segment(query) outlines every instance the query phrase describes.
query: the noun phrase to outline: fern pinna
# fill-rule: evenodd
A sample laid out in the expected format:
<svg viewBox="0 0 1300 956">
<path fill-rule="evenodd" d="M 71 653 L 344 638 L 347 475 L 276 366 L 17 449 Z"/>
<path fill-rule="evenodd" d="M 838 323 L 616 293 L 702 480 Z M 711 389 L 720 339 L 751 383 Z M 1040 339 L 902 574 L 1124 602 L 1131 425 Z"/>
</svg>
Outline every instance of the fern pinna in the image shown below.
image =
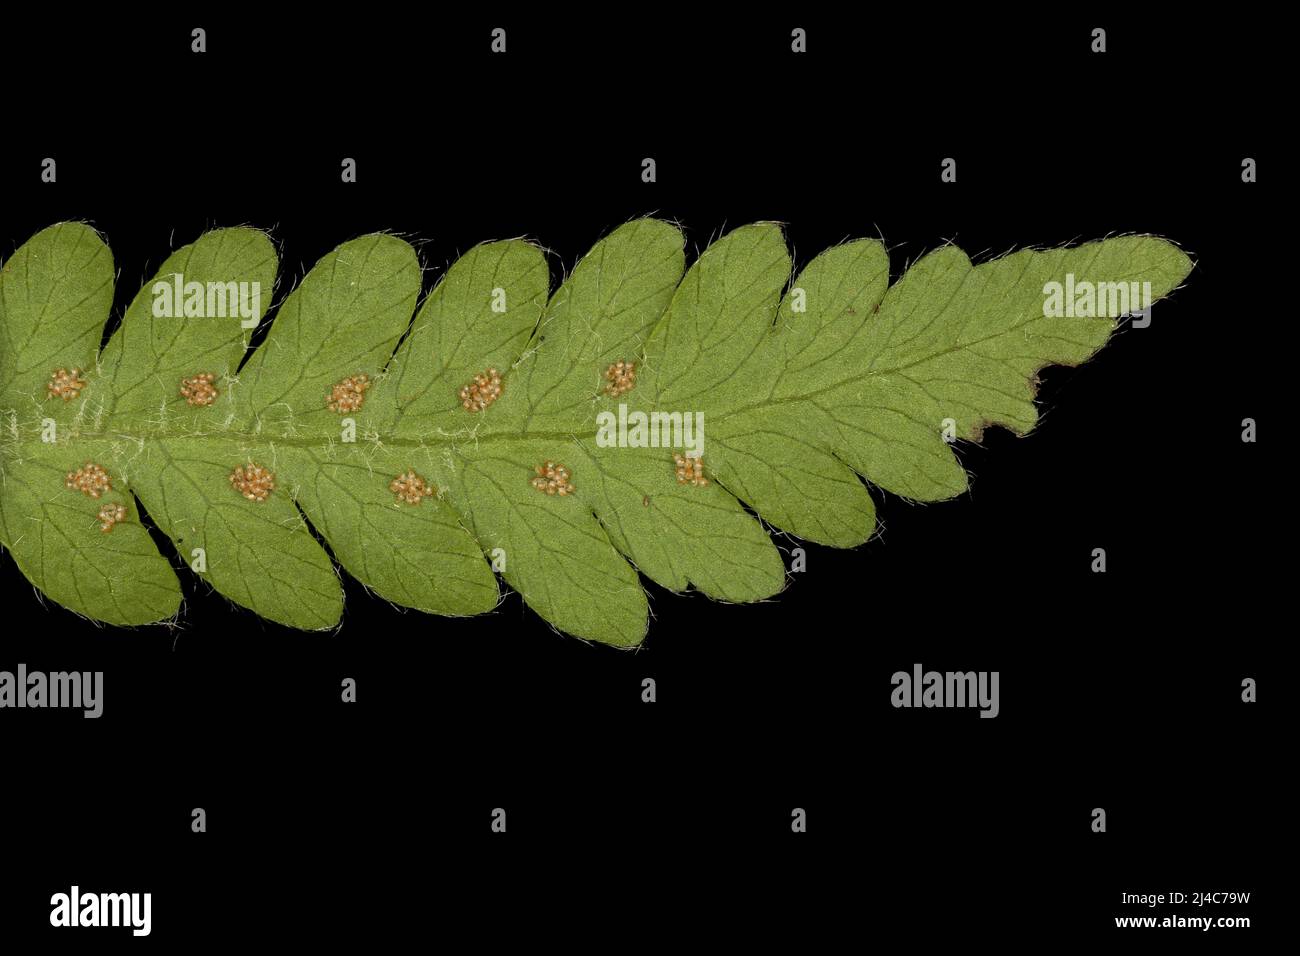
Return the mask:
<svg viewBox="0 0 1300 956">
<path fill-rule="evenodd" d="M 1045 364 L 1080 364 L 1104 343 L 1119 319 L 1170 293 L 1191 270 L 1189 257 L 1163 238 L 1132 235 L 1060 249 L 1020 251 L 977 266 L 951 244 L 920 258 L 891 286 L 886 248 L 870 239 L 826 249 L 791 281 L 792 263 L 780 226 L 760 222 L 729 232 L 686 268 L 683 234 L 671 223 L 641 218 L 614 230 L 581 259 L 552 296 L 544 252 L 522 239 L 480 244 L 455 261 L 416 310 L 423 274 L 414 248 L 391 234 L 366 235 L 337 247 L 281 302 L 264 341 L 249 354 L 250 337 L 270 308 L 278 261 L 271 239 L 253 228 L 215 229 L 172 254 L 133 300 L 106 346 L 99 348 L 115 288 L 112 255 L 96 231 L 78 222 L 53 225 L 22 245 L 0 271 L 0 538 L 26 576 L 53 601 L 97 620 L 126 626 L 172 619 L 182 594 L 175 573 L 140 522 L 137 500 L 190 567 L 230 600 L 292 628 L 330 629 L 342 618 L 341 582 L 313 527 L 345 570 L 386 600 L 439 615 L 478 615 L 498 604 L 497 572 L 543 619 L 570 635 L 621 646 L 638 645 L 647 631 L 647 600 L 637 572 L 667 588 L 743 603 L 775 595 L 786 583 L 783 561 L 759 520 L 801 538 L 843 548 L 865 543 L 875 528 L 875 506 L 866 484 L 920 502 L 960 495 L 968 480 L 951 447 L 996 423 L 1021 434 L 1035 425 L 1034 376 Z"/>
</svg>

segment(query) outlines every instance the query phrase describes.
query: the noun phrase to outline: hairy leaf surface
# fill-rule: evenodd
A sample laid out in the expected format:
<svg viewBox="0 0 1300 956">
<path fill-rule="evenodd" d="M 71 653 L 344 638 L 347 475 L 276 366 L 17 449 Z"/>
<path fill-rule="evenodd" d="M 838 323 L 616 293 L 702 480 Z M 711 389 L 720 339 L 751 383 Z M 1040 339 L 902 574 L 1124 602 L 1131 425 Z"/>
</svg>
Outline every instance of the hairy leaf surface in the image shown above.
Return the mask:
<svg viewBox="0 0 1300 956">
<path fill-rule="evenodd" d="M 191 568 L 225 597 L 272 620 L 301 629 L 333 628 L 343 615 L 337 564 L 386 600 L 439 615 L 489 612 L 500 600 L 496 573 L 555 628 L 585 639 L 632 647 L 646 636 L 648 607 L 639 574 L 669 588 L 739 603 L 769 598 L 786 584 L 784 564 L 762 523 L 815 542 L 847 548 L 867 542 L 877 521 L 870 485 L 919 502 L 952 498 L 968 487 L 952 439 L 977 440 L 989 424 L 1024 433 L 1034 427 L 1036 373 L 1047 364 L 1081 364 L 1106 342 L 1122 312 L 1112 284 L 1149 283 L 1149 302 L 1124 300 L 1133 312 L 1175 289 L 1192 268 L 1188 256 L 1164 239 L 1132 235 L 1060 249 L 1023 251 L 977 265 L 953 245 L 926 254 L 890 286 L 890 259 L 881 243 L 862 239 L 826 250 L 796 276 L 781 229 L 765 222 L 739 228 L 712 244 L 686 269 L 683 236 L 672 224 L 645 218 L 616 229 L 583 257 L 553 295 L 544 253 L 524 240 L 483 243 L 456 260 L 417 308 L 423 273 L 412 246 L 388 234 L 367 235 L 337 247 L 280 303 L 264 341 L 248 356 L 252 328 L 271 305 L 278 258 L 268 237 L 248 227 L 215 230 L 171 254 L 131 303 L 107 346 L 99 348 L 114 293 L 112 254 L 92 228 L 75 222 L 51 226 L 22 245 L 0 270 L 0 540 L 32 583 L 59 605 L 115 625 L 141 624 L 173 618 L 181 600 L 176 573 L 141 524 L 137 500 Z M 180 275 L 186 282 L 258 285 L 262 298 L 254 316 L 158 315 L 154 286 Z M 674 455 L 688 452 L 677 422 L 703 420 L 702 482 L 680 482 Z M 1074 314 L 1051 317 L 1044 308 L 1050 283 L 1103 290 Z M 501 374 L 502 394 L 479 412 L 463 408 L 461 390 L 492 367 Z M 231 483 L 234 469 L 254 464 L 274 475 L 274 491 L 250 501 Z M 534 486 L 538 466 L 550 461 L 569 469 L 572 494 L 548 494 Z M 87 463 L 103 467 L 111 487 L 93 498 L 67 481 Z M 218 394 L 209 404 L 186 401 L 182 381 L 209 374 Z M 637 363 L 633 388 L 611 395 L 607 370 L 620 360 Z M 336 386 L 366 376 L 360 408 L 332 406 Z M 637 414 L 669 424 L 668 444 L 637 440 Z M 66 399 L 48 388 L 56 370 L 78 370 L 81 386 Z M 393 479 L 414 472 L 428 488 L 409 501 L 393 491 Z M 104 505 L 122 505 L 125 516 L 101 531 Z"/>
</svg>

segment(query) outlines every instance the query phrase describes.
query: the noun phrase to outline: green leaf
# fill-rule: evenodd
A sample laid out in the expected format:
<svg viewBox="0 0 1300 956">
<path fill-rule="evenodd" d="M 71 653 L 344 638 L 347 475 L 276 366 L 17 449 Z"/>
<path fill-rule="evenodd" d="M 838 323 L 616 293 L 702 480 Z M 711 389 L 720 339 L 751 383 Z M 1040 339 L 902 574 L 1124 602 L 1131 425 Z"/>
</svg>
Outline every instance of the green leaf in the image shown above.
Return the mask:
<svg viewBox="0 0 1300 956">
<path fill-rule="evenodd" d="M 952 245 L 926 255 L 890 287 L 888 254 L 880 243 L 864 239 L 828 249 L 791 281 L 792 262 L 779 226 L 758 223 L 731 231 L 685 269 L 682 234 L 671 224 L 643 218 L 615 230 L 583 257 L 552 297 L 546 260 L 538 248 L 521 239 L 477 245 L 449 268 L 416 312 L 422 274 L 413 248 L 391 235 L 368 235 L 335 248 L 280 305 L 267 337 L 246 359 L 251 331 L 270 305 L 277 260 L 268 237 L 248 228 L 215 230 L 172 254 L 136 297 L 102 354 L 95 354 L 112 298 L 112 257 L 93 229 L 72 222 L 53 226 L 25 243 L 0 271 L 1 535 L 26 576 L 54 601 L 99 620 L 126 625 L 166 619 L 178 610 L 178 581 L 140 523 L 134 495 L 188 563 L 218 592 L 268 618 L 301 629 L 333 628 L 343 612 L 335 561 L 384 599 L 443 616 L 483 613 L 500 600 L 494 570 L 554 627 L 584 639 L 632 647 L 647 633 L 647 602 L 638 573 L 668 588 L 740 603 L 765 599 L 785 587 L 785 568 L 762 523 L 829 546 L 852 547 L 873 535 L 876 509 L 867 483 L 916 501 L 941 501 L 967 488 L 951 439 L 977 440 L 989 424 L 1025 433 L 1035 425 L 1035 375 L 1047 364 L 1079 364 L 1103 345 L 1121 314 L 1168 295 L 1190 272 L 1191 260 L 1165 239 L 1134 235 L 1059 250 L 1023 251 L 977 266 Z M 156 314 L 156 282 L 175 285 L 178 276 L 203 288 L 259 288 L 261 299 L 236 316 Z M 1150 283 L 1147 303 L 1097 296 L 1091 314 L 1049 315 L 1049 284 Z M 236 469 L 255 465 L 274 475 L 274 490 L 248 498 L 235 487 Z M 479 410 L 467 410 L 462 390 L 495 368 L 502 390 Z M 86 462 L 102 466 L 112 486 L 95 499 L 67 483 Z M 546 461 L 566 468 L 572 493 L 546 493 L 533 483 Z M 65 399 L 47 388 L 56 369 L 80 369 L 81 387 Z M 678 470 L 691 436 L 699 440 L 701 480 L 681 480 Z M 186 401 L 181 382 L 210 374 L 214 400 Z M 638 441 L 637 417 L 672 425 L 662 442 Z M 607 373 L 619 361 L 637 363 L 627 391 L 613 391 Z M 101 531 L 103 505 L 120 503 L 124 512 Z"/>
</svg>

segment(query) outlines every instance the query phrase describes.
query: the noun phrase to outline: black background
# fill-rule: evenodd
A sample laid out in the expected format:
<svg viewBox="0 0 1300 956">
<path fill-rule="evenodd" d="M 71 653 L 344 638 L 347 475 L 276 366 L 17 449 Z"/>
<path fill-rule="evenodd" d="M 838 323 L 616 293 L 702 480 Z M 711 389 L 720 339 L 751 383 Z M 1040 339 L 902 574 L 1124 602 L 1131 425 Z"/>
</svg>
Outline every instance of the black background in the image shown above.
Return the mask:
<svg viewBox="0 0 1300 956">
<path fill-rule="evenodd" d="M 87 219 L 108 239 L 120 273 L 112 321 L 169 251 L 216 225 L 268 227 L 281 248 L 281 291 L 338 243 L 373 229 L 395 230 L 417 244 L 431 283 L 475 242 L 526 234 L 552 250 L 553 286 L 590 245 L 628 218 L 652 213 L 681 222 L 693 254 L 726 229 L 763 218 L 783 221 L 798 267 L 844 238 L 883 236 L 897 273 L 946 239 L 982 260 L 1016 249 L 1149 231 L 1177 241 L 1197 262 L 1185 286 L 1081 368 L 1044 371 L 1038 430 L 1022 439 L 997 428 L 957 452 L 973 476 L 971 495 L 923 506 L 875 492 L 882 532 L 865 547 L 841 552 L 776 535 L 782 551 L 805 547 L 808 567 L 769 603 L 733 607 L 647 585 L 654 619 L 644 647 L 632 654 L 557 635 L 511 593 L 491 616 L 457 621 L 396 610 L 346 577 L 346 619 L 336 634 L 291 633 L 229 604 L 177 564 L 187 601 L 177 627 L 99 628 L 41 600 L 6 555 L 0 668 L 104 670 L 105 716 L 9 709 L 0 716 L 4 931 L 84 946 L 133 941 L 124 930 L 48 931 L 49 895 L 69 888 L 152 891 L 155 944 L 305 938 L 568 941 L 610 926 L 602 941 L 747 939 L 816 947 L 906 933 L 919 941 L 1099 938 L 1109 945 L 1251 945 L 1267 933 L 1280 743 L 1276 541 L 1282 533 L 1263 455 L 1282 425 L 1270 412 L 1279 314 L 1267 299 L 1279 273 L 1280 195 L 1268 159 L 1275 124 L 1268 29 L 1231 23 L 1164 25 L 1108 16 L 1012 25 L 1012 17 L 735 15 L 631 7 L 617 15 L 492 16 L 473 21 L 377 11 L 275 24 L 265 14 L 162 20 L 11 23 L 3 36 L 10 73 L 0 156 L 3 254 L 59 219 Z M 1001 671 L 1001 716 L 890 708 L 890 674 L 919 662 L 927 668 Z M 1248 930 L 1116 930 L 1120 892 L 1251 890 L 1251 904 L 1182 915 L 1249 915 Z M 809 29 L 809 54 L 789 54 L 791 27 Z M 488 31 L 507 27 L 509 53 L 491 56 Z M 1108 27 L 1108 53 L 1089 53 L 1091 27 Z M 207 27 L 209 53 L 189 53 L 192 26 Z M 1242 418 L 1260 421 L 1261 444 L 1240 441 Z M 358 159 L 358 183 L 338 181 L 342 156 Z M 1244 156 L 1259 160 L 1261 183 L 1240 182 Z M 1259 680 L 1262 702 L 1242 704 L 1240 681 Z M 507 809 L 508 834 L 489 832 L 491 808 Z M 42 157 L 58 160 L 58 183 L 39 182 Z M 808 810 L 808 833 L 790 833 L 791 808 Z M 958 183 L 940 183 L 942 158 L 957 158 Z M 1090 832 L 1092 807 L 1107 809 L 1108 833 Z M 206 808 L 208 833 L 190 832 L 191 808 Z M 641 182 L 641 158 L 656 158 L 658 182 Z M 1108 573 L 1090 572 L 1094 547 L 1107 549 Z M 345 677 L 358 681 L 358 703 L 339 701 Z M 656 678 L 658 701 L 641 702 L 642 678 Z"/>
</svg>

